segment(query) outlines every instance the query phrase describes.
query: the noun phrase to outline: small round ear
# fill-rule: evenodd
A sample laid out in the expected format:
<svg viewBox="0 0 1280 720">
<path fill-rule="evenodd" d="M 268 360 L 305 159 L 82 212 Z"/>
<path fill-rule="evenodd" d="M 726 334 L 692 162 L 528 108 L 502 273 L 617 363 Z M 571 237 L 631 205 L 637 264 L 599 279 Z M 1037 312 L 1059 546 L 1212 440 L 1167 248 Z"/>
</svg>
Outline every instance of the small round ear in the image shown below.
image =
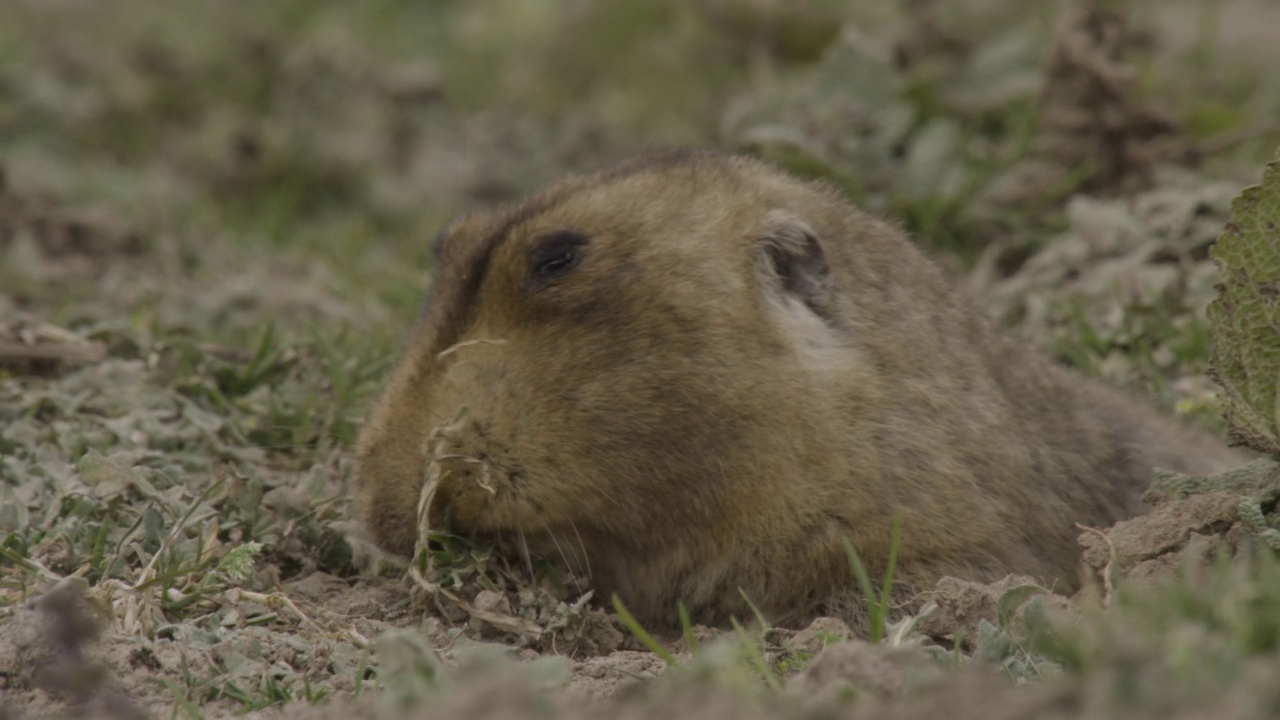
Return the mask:
<svg viewBox="0 0 1280 720">
<path fill-rule="evenodd" d="M 797 301 L 826 322 L 832 319 L 832 283 L 829 263 L 821 245 L 811 227 L 800 218 L 786 211 L 775 210 L 768 213 L 765 220 L 765 228 L 758 242 L 757 268 L 764 282 L 766 292 L 777 293 L 779 300 Z"/>
</svg>

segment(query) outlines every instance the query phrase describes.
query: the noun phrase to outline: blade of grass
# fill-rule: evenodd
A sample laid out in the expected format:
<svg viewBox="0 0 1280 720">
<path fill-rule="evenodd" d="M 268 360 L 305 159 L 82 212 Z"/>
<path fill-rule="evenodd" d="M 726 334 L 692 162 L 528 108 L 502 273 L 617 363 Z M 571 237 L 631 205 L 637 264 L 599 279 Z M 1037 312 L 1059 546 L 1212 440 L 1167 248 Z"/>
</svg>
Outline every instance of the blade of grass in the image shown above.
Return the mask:
<svg viewBox="0 0 1280 720">
<path fill-rule="evenodd" d="M 614 593 L 611 598 L 613 607 L 623 624 L 642 644 L 666 663 L 669 667 L 675 667 L 679 665 L 678 659 L 658 642 L 634 617 L 625 606 L 618 595 Z"/>
<path fill-rule="evenodd" d="M 889 606 L 891 589 L 894 579 L 898 551 L 900 542 L 901 522 L 901 515 L 895 514 L 892 524 L 891 531 L 889 552 L 883 585 L 881 590 L 880 605 L 882 615 L 881 619 L 883 624 Z"/>
<path fill-rule="evenodd" d="M 764 655 L 763 644 L 749 635 L 736 617 L 731 617 L 731 622 L 734 629 L 743 645 L 743 650 L 754 669 L 762 676 L 773 692 L 781 693 L 783 689 L 781 681 L 772 671 Z"/>
<path fill-rule="evenodd" d="M 696 652 L 699 646 L 699 642 L 693 631 L 689 613 L 687 608 L 683 601 L 677 601 L 677 608 L 681 625 L 682 633 L 686 646 L 690 652 Z"/>
<path fill-rule="evenodd" d="M 878 643 L 883 639 L 896 566 L 900 538 L 901 516 L 896 514 L 892 522 L 889 548 L 884 579 L 880 593 L 876 593 L 865 567 L 852 543 L 846 538 L 843 543 L 853 573 L 866 603 L 869 624 L 870 640 L 873 644 Z"/>
<path fill-rule="evenodd" d="M 876 623 L 874 609 L 877 604 L 875 592 L 871 584 L 869 576 L 856 551 L 851 542 L 846 538 L 844 542 L 845 551 L 859 588 L 867 604 L 867 609 L 870 622 L 870 640 L 873 644 L 878 643 L 883 631 L 882 625 Z"/>
<path fill-rule="evenodd" d="M 772 627 L 763 614 L 743 589 L 740 586 L 739 593 L 752 612 L 762 631 L 768 630 Z"/>
</svg>

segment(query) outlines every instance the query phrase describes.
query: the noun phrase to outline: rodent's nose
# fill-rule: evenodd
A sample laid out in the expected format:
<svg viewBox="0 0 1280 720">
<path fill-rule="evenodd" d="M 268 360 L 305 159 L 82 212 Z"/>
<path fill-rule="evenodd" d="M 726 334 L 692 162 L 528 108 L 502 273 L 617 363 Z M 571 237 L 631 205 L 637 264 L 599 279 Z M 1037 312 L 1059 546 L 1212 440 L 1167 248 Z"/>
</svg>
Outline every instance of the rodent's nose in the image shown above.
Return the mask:
<svg viewBox="0 0 1280 720">
<path fill-rule="evenodd" d="M 487 457 L 479 457 L 467 455 L 445 455 L 437 455 L 431 462 L 441 468 L 440 473 L 442 480 L 447 478 L 450 483 L 471 482 L 492 495 L 498 493 L 495 484 L 495 474 Z"/>
<path fill-rule="evenodd" d="M 491 513 L 495 501 L 509 496 L 514 480 L 510 464 L 498 460 L 504 454 L 495 446 L 489 423 L 474 419 L 470 410 L 466 406 L 451 418 L 439 424 L 429 435 L 423 448 L 429 492 L 433 493 L 426 508 L 428 525 L 441 528 L 447 520 L 459 530 L 479 529 Z"/>
</svg>

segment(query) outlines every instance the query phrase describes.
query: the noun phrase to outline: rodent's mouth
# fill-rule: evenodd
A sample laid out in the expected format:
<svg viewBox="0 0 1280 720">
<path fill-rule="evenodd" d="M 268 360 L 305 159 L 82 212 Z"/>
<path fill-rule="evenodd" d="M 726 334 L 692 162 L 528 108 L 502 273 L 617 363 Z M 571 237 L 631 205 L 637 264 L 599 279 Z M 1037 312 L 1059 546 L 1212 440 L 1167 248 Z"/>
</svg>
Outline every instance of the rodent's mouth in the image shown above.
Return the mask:
<svg viewBox="0 0 1280 720">
<path fill-rule="evenodd" d="M 428 464 L 427 475 L 420 498 L 419 516 L 421 530 L 443 530 L 448 523 L 451 531 L 484 530 L 496 502 L 510 492 L 511 474 L 494 468 L 494 463 L 486 459 L 459 455 L 444 455 L 432 458 Z"/>
<path fill-rule="evenodd" d="M 581 517 L 566 517 L 566 508 L 572 508 L 574 503 L 558 494 L 564 489 L 547 475 L 545 464 L 537 457 L 523 457 L 520 448 L 529 444 L 512 441 L 510 428 L 495 428 L 488 418 L 463 407 L 452 418 L 437 424 L 424 441 L 422 449 L 425 466 L 418 508 L 417 544 L 420 548 L 432 535 L 443 533 L 470 539 L 516 537 L 527 543 L 543 535 L 554 538 L 581 534 L 576 526 L 586 529 Z"/>
<path fill-rule="evenodd" d="M 422 491 L 419 514 L 419 533 L 415 549 L 415 556 L 428 547 L 428 543 L 441 532 L 472 542 L 480 542 L 511 558 L 522 558 L 526 564 L 533 559 L 549 561 L 571 574 L 561 577 L 594 578 L 593 566 L 601 561 L 593 553 L 598 539 L 590 525 L 568 522 L 564 527 L 548 520 L 535 503 L 521 496 L 508 472 L 495 477 L 498 471 L 491 466 L 488 487 L 482 470 L 470 477 L 430 473 Z"/>
<path fill-rule="evenodd" d="M 464 407 L 451 420 L 438 424 L 425 440 L 422 450 L 427 463 L 418 508 L 420 542 L 435 530 L 458 530 L 445 525 L 461 523 L 474 526 L 481 519 L 502 490 L 504 496 L 511 489 L 513 474 L 500 466 L 481 433 L 470 431 L 481 427 L 473 421 L 468 428 L 468 410 Z"/>
<path fill-rule="evenodd" d="M 535 531 L 534 525 L 540 525 L 537 503 L 528 498 L 521 482 L 524 472 L 521 466 L 490 446 L 481 451 L 473 442 L 458 442 L 459 438 L 452 438 L 454 442 L 434 444 L 434 452 L 428 454 L 424 481 L 419 498 L 418 515 L 418 538 L 420 546 L 432 534 L 440 532 L 462 536 L 496 535 L 508 531 L 522 533 Z"/>
</svg>

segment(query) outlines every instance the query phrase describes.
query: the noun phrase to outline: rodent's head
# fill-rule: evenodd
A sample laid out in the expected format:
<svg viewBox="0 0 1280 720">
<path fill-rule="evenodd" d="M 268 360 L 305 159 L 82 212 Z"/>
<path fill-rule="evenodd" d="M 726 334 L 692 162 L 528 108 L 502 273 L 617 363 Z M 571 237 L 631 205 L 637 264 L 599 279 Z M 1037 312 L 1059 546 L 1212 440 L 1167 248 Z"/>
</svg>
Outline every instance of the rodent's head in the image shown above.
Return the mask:
<svg viewBox="0 0 1280 720">
<path fill-rule="evenodd" d="M 465 217 L 443 230 L 437 241 L 438 271 L 413 337 L 359 440 L 359 473 L 368 524 L 380 545 L 402 553 L 413 549 L 418 491 L 429 476 L 439 482 L 430 510 L 434 524 L 448 518 L 455 532 L 546 538 L 564 545 L 641 553 L 716 553 L 715 547 L 743 542 L 735 533 L 782 511 L 788 485 L 837 475 L 826 406 L 849 401 L 833 396 L 830 378 L 852 361 L 834 274 L 821 238 L 848 213 L 834 194 L 744 158 L 695 153 L 652 157 L 605 173 L 566 180 L 514 207 Z"/>
</svg>

